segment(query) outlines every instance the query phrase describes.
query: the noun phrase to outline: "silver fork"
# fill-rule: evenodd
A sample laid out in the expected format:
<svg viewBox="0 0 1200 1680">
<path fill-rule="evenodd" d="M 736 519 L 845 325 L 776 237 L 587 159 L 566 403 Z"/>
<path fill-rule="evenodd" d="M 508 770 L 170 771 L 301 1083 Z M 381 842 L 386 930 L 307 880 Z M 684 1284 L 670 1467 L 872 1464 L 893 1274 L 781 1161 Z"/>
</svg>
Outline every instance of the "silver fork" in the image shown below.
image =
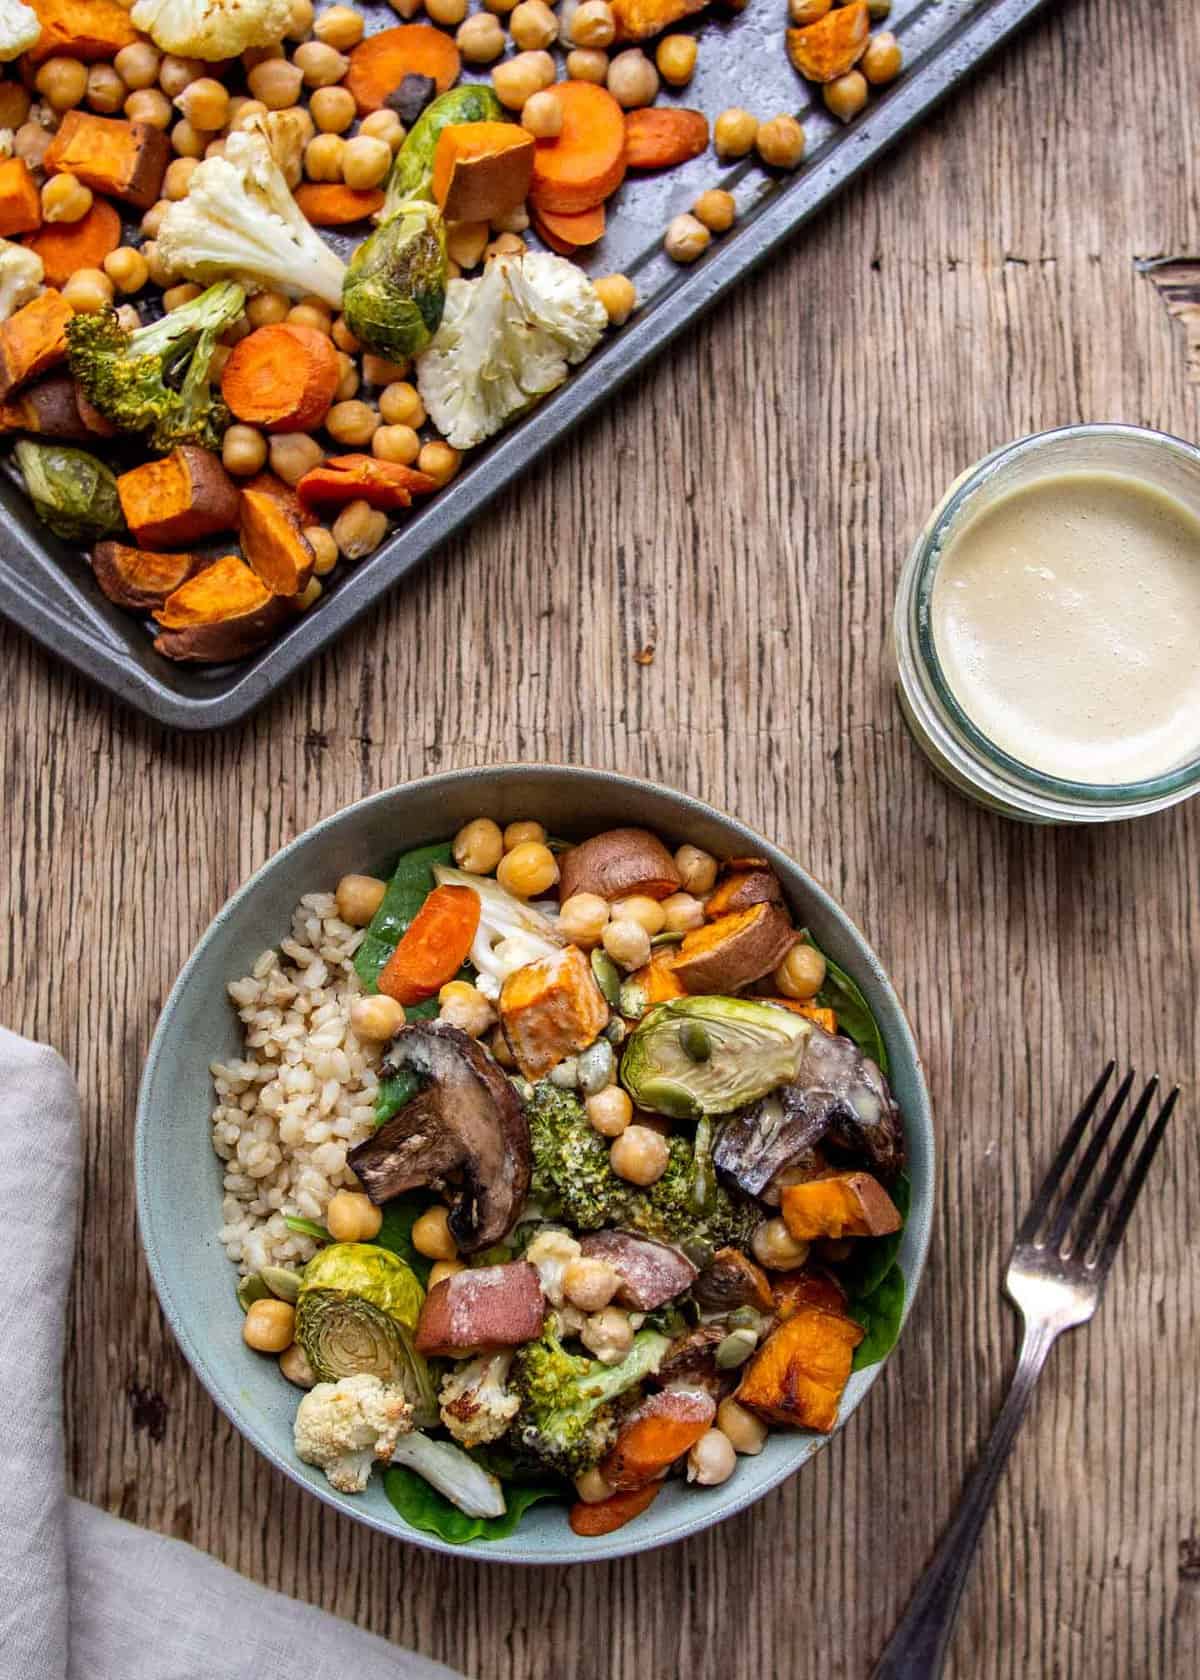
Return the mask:
<svg viewBox="0 0 1200 1680">
<path fill-rule="evenodd" d="M 935 1680 L 940 1674 L 975 1549 L 999 1480 L 1051 1346 L 1062 1332 L 1088 1322 L 1097 1309 L 1119 1243 L 1178 1098 L 1177 1087 L 1164 1100 L 1123 1186 L 1118 1185 L 1158 1088 L 1157 1075 L 1146 1085 L 1123 1128 L 1092 1195 L 1085 1201 L 1085 1193 L 1134 1083 L 1132 1070 L 1121 1082 L 1097 1124 L 1091 1124 L 1117 1064 L 1109 1063 L 1071 1126 L 1019 1230 L 1005 1278 L 1005 1289 L 1023 1317 L 1023 1338 L 1017 1371 L 990 1437 L 922 1581 L 872 1675 L 872 1680 Z M 1060 1201 L 1055 1202 L 1078 1153 L 1079 1159 Z"/>
</svg>

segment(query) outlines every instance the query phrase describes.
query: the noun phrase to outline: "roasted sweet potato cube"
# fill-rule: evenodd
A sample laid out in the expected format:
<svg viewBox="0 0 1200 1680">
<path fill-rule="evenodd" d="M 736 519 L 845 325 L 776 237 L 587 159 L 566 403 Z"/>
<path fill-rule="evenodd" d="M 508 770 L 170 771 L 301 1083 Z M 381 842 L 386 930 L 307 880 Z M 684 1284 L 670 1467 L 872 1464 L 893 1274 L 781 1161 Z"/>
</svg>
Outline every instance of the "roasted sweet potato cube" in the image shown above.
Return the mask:
<svg viewBox="0 0 1200 1680">
<path fill-rule="evenodd" d="M 869 10 L 866 0 L 852 0 L 851 4 L 829 12 L 817 21 L 802 28 L 790 28 L 786 31 L 787 51 L 794 68 L 808 80 L 823 84 L 833 82 L 853 68 L 866 49 L 869 36 Z"/>
<path fill-rule="evenodd" d="M 757 903 L 764 902 L 782 903 L 783 897 L 782 888 L 775 874 L 768 869 L 728 871 L 705 903 L 705 918 L 710 921 L 727 914 L 748 908 Z"/>
<path fill-rule="evenodd" d="M 768 1421 L 828 1433 L 835 1427 L 840 1400 L 851 1371 L 853 1355 L 865 1332 L 849 1318 L 804 1304 L 772 1333 L 747 1367 L 736 1395 L 737 1401 Z"/>
<path fill-rule="evenodd" d="M 25 388 L 0 406 L 0 433 L 23 432 L 38 436 L 66 440 L 81 440 L 93 435 L 77 399 L 77 388 L 68 374 L 51 374 Z"/>
<path fill-rule="evenodd" d="M 651 39 L 682 19 L 705 10 L 709 0 L 612 0 L 612 9 L 617 27 L 616 40 L 621 41 L 638 41 Z"/>
<path fill-rule="evenodd" d="M 295 610 L 292 601 L 272 594 L 238 555 L 229 555 L 203 568 L 176 589 L 152 616 L 165 628 L 155 641 L 155 648 L 167 657 L 186 663 L 221 663 L 246 656 L 264 644 Z"/>
<path fill-rule="evenodd" d="M 782 1321 L 791 1317 L 803 1306 L 810 1306 L 844 1317 L 847 1302 L 844 1290 L 829 1273 L 804 1267 L 790 1272 L 772 1274 L 771 1287 L 775 1314 Z"/>
<path fill-rule="evenodd" d="M 463 1358 L 482 1351 L 516 1346 L 540 1336 L 547 1307 L 536 1268 L 527 1262 L 519 1261 L 496 1266 L 470 1268 L 438 1282 L 426 1297 L 417 1326 L 414 1346 L 425 1356 Z"/>
<path fill-rule="evenodd" d="M 716 1412 L 716 1400 L 700 1389 L 665 1390 L 648 1396 L 624 1419 L 612 1450 L 600 1461 L 600 1473 L 612 1488 L 626 1491 L 641 1488 L 653 1482 L 690 1449 L 712 1425 Z"/>
<path fill-rule="evenodd" d="M 146 610 L 160 606 L 205 563 L 190 553 L 159 553 L 112 541 L 98 543 L 92 554 L 93 572 L 102 591 L 115 604 L 134 610 Z"/>
<path fill-rule="evenodd" d="M 165 133 L 148 123 L 99 117 L 78 110 L 67 111 L 44 160 L 47 173 L 70 172 L 93 190 L 128 203 L 144 212 L 159 198 L 164 174 L 171 155 L 171 144 Z"/>
<path fill-rule="evenodd" d="M 60 55 L 87 62 L 112 60 L 118 52 L 138 39 L 127 9 L 114 0 L 29 0 L 42 26 L 40 38 L 23 56 L 27 65 L 36 66 L 52 56 Z"/>
<path fill-rule="evenodd" d="M 62 361 L 66 354 L 66 327 L 74 313 L 58 291 L 48 289 L 17 311 L 0 326 L 0 400 L 5 400 L 16 387 Z"/>
<path fill-rule="evenodd" d="M 725 915 L 687 934 L 671 964 L 677 977 L 689 994 L 731 993 L 771 972 L 781 961 L 798 937 L 785 909 L 774 903 L 759 902 L 744 910 Z"/>
<path fill-rule="evenodd" d="M 609 1012 L 586 957 L 573 945 L 515 971 L 504 983 L 499 1002 L 501 1021 L 508 1044 L 525 1078 L 538 1080 L 560 1061 L 589 1047 L 607 1024 Z"/>
<path fill-rule="evenodd" d="M 241 494 L 241 543 L 244 556 L 259 578 L 274 594 L 292 597 L 301 593 L 311 576 L 315 557 L 306 539 L 302 536 L 299 521 L 290 515 L 283 504 L 269 493 L 245 488 Z"/>
<path fill-rule="evenodd" d="M 825 1238 L 880 1236 L 897 1231 L 902 1223 L 901 1216 L 887 1192 L 871 1174 L 862 1170 L 827 1175 L 784 1187 L 781 1198 L 781 1212 L 791 1234 L 799 1241 L 813 1241 Z"/>
<path fill-rule="evenodd" d="M 0 237 L 8 238 L 37 230 L 42 224 L 40 197 L 37 186 L 27 165 L 21 157 L 0 158 Z"/>
<path fill-rule="evenodd" d="M 168 456 L 135 468 L 119 476 L 118 488 L 125 519 L 140 546 L 152 547 L 194 543 L 207 536 L 237 528 L 240 510 L 240 494 L 216 456 L 196 446 L 179 446 Z"/>
</svg>

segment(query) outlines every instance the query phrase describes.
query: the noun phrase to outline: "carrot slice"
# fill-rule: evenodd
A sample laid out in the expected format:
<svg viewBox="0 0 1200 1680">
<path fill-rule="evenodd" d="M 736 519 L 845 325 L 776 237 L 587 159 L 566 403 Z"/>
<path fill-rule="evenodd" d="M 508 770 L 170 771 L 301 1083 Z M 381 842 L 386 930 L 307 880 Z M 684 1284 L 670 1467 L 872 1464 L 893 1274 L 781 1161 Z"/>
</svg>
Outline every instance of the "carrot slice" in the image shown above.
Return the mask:
<svg viewBox="0 0 1200 1680">
<path fill-rule="evenodd" d="M 40 257 L 43 263 L 45 284 L 56 287 L 63 287 L 74 273 L 83 268 L 100 268 L 105 258 L 120 246 L 122 237 L 121 219 L 116 209 L 104 199 L 97 198 L 84 216 L 77 222 L 47 224 L 22 242 Z"/>
<path fill-rule="evenodd" d="M 379 188 L 355 189 L 338 182 L 311 182 L 300 185 L 293 196 L 310 225 L 321 227 L 346 225 L 365 220 L 382 207 L 385 195 Z"/>
<path fill-rule="evenodd" d="M 587 82 L 566 80 L 545 90 L 558 101 L 563 120 L 561 132 L 554 139 L 537 141 L 531 196 L 538 210 L 576 215 L 600 204 L 620 186 L 625 174 L 625 113 L 607 89 Z"/>
<path fill-rule="evenodd" d="M 595 1503 L 578 1502 L 572 1506 L 569 1515 L 569 1524 L 573 1532 L 583 1537 L 597 1537 L 616 1531 L 646 1510 L 661 1490 L 661 1481 L 636 1490 L 617 1492 L 605 1500 Z"/>
<path fill-rule="evenodd" d="M 706 149 L 709 139 L 708 119 L 701 112 L 680 107 L 639 108 L 628 112 L 625 119 L 626 141 L 626 164 L 628 168 L 657 169 L 674 167 L 700 154 Z"/>
<path fill-rule="evenodd" d="M 326 416 L 340 379 L 338 356 L 329 337 L 310 327 L 283 322 L 257 328 L 234 347 L 221 375 L 222 394 L 228 407 L 239 420 L 273 431 L 308 431 L 316 427 Z"/>
<path fill-rule="evenodd" d="M 534 222 L 537 232 L 551 248 L 566 256 L 576 249 L 594 244 L 602 238 L 606 228 L 606 211 L 602 203 L 587 210 L 573 214 L 565 214 L 535 207 Z"/>
<path fill-rule="evenodd" d="M 480 921 L 481 903 L 478 893 L 467 887 L 449 885 L 433 888 L 378 976 L 378 990 L 403 1004 L 417 1004 L 432 996 L 457 973 L 469 953 Z"/>
<path fill-rule="evenodd" d="M 620 1490 L 640 1489 L 662 1475 L 675 1461 L 688 1451 L 713 1424 L 717 1406 L 711 1396 L 702 1391 L 667 1390 L 646 1398 L 621 1428 L 613 1448 L 601 1462 L 600 1472 L 610 1486 Z"/>
<path fill-rule="evenodd" d="M 435 80 L 439 94 L 448 90 L 457 80 L 460 72 L 460 56 L 452 37 L 427 24 L 409 24 L 386 29 L 368 37 L 352 50 L 344 84 L 354 97 L 360 117 L 382 108 L 386 100 L 408 74 L 430 77 Z"/>
<path fill-rule="evenodd" d="M 343 505 L 351 501 L 362 499 L 378 510 L 392 511 L 410 506 L 413 494 L 428 493 L 437 488 L 436 481 L 428 475 L 398 463 L 388 462 L 361 454 L 330 457 L 303 477 L 297 486 L 297 494 L 304 509 Z"/>
</svg>

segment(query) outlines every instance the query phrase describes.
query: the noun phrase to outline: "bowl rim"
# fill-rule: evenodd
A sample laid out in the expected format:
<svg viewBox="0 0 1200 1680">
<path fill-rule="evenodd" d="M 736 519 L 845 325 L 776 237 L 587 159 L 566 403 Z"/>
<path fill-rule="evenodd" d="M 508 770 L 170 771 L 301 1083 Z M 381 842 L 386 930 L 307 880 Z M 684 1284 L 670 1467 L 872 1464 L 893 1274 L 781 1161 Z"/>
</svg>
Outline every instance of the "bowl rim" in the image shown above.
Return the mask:
<svg viewBox="0 0 1200 1680">
<path fill-rule="evenodd" d="M 923 1065 L 909 1020 L 874 949 L 837 900 L 797 860 L 741 820 L 683 790 L 653 780 L 586 765 L 519 761 L 463 767 L 414 778 L 346 803 L 301 831 L 270 855 L 220 907 L 198 939 L 164 1000 L 146 1056 L 138 1091 L 134 1144 L 135 1199 L 138 1236 L 161 1310 L 193 1373 L 238 1435 L 299 1487 L 335 1510 L 391 1538 L 454 1558 L 501 1564 L 554 1565 L 605 1562 L 678 1543 L 736 1515 L 782 1485 L 835 1439 L 866 1399 L 900 1343 L 925 1272 L 931 1238 L 937 1162 L 931 1104 Z M 901 1048 L 910 1063 L 919 1098 L 904 1115 L 905 1124 L 921 1134 L 929 1159 L 929 1190 L 923 1198 L 914 1195 L 904 1228 L 914 1254 L 894 1347 L 865 1373 L 866 1382 L 827 1436 L 797 1433 L 793 1438 L 802 1455 L 772 1471 L 765 1481 L 736 1492 L 736 1477 L 719 1504 L 706 1501 L 641 1539 L 637 1523 L 602 1537 L 573 1537 L 574 1542 L 523 1550 L 515 1533 L 505 1539 L 454 1544 L 405 1523 L 398 1511 L 390 1521 L 320 1481 L 310 1481 L 298 1463 L 276 1449 L 266 1430 L 239 1412 L 175 1303 L 151 1210 L 151 1098 L 157 1065 L 171 1036 L 174 1015 L 215 934 L 254 896 L 263 880 L 314 839 L 351 815 L 416 789 L 473 780 L 493 786 L 515 776 L 551 784 L 559 777 L 593 779 L 612 790 L 646 790 L 673 804 L 739 830 L 778 872 L 798 877 L 804 892 L 859 941 L 876 982 L 894 1012 Z"/>
</svg>

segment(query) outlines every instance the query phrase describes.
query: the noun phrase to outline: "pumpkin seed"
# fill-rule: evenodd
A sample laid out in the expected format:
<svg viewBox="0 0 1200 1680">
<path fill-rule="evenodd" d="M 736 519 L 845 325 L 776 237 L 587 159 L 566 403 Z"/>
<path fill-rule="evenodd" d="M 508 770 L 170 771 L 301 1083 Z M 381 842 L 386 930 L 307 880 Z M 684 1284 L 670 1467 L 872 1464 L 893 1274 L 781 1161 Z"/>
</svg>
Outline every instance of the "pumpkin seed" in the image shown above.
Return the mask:
<svg viewBox="0 0 1200 1680">
<path fill-rule="evenodd" d="M 712 1055 L 712 1042 L 707 1030 L 699 1020 L 687 1020 L 681 1025 L 679 1037 L 681 1047 L 690 1060 L 696 1063 L 706 1062 Z"/>
<path fill-rule="evenodd" d="M 260 1274 L 256 1273 L 240 1278 L 236 1288 L 236 1295 L 243 1312 L 248 1312 L 249 1307 L 255 1302 L 266 1298 L 272 1293 Z"/>
<path fill-rule="evenodd" d="M 282 1266 L 269 1265 L 263 1267 L 259 1275 L 271 1295 L 290 1304 L 296 1304 L 302 1280 L 298 1272 Z"/>
<path fill-rule="evenodd" d="M 736 1309 L 728 1315 L 727 1324 L 731 1330 L 746 1330 L 756 1335 L 760 1334 L 764 1323 L 764 1316 L 751 1306 L 745 1305 Z"/>
<path fill-rule="evenodd" d="M 734 1369 L 745 1363 L 757 1348 L 757 1335 L 752 1330 L 739 1329 L 733 1331 L 718 1344 L 715 1353 L 715 1362 L 720 1369 Z"/>
<path fill-rule="evenodd" d="M 614 1015 L 605 1028 L 603 1034 L 610 1044 L 617 1046 L 623 1044 L 628 1035 L 628 1029 L 623 1019 L 618 1015 Z"/>
<path fill-rule="evenodd" d="M 681 944 L 684 938 L 684 933 L 677 931 L 664 931 L 652 937 L 650 941 L 652 948 L 662 948 Z"/>
<path fill-rule="evenodd" d="M 628 979 L 620 985 L 619 1004 L 621 1015 L 638 1020 L 646 1012 L 648 1001 L 643 983 L 635 979 Z"/>
<path fill-rule="evenodd" d="M 615 1058 L 612 1046 L 606 1039 L 600 1038 L 577 1058 L 578 1084 L 585 1095 L 594 1095 L 612 1083 L 615 1073 Z"/>
<path fill-rule="evenodd" d="M 602 994 L 610 1006 L 614 1008 L 618 1005 L 621 986 L 619 972 L 614 962 L 602 948 L 598 947 L 591 952 L 591 964 L 593 975 Z"/>
</svg>

